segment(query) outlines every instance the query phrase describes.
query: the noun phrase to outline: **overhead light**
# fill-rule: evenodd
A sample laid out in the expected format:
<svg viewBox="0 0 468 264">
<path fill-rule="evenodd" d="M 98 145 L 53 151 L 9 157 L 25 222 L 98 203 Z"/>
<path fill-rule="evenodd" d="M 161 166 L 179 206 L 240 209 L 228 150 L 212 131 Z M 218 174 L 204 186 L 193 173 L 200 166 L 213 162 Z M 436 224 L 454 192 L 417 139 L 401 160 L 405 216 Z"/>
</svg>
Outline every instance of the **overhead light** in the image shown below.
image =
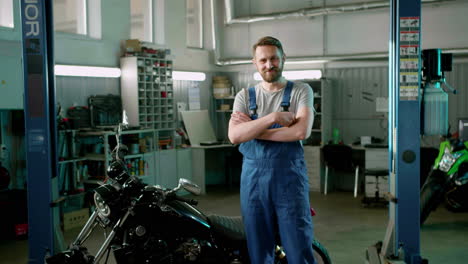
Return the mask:
<svg viewBox="0 0 468 264">
<path fill-rule="evenodd" d="M 95 77 L 114 78 L 118 78 L 121 76 L 121 72 L 120 68 L 110 67 L 102 67 L 86 66 L 64 65 L 55 65 L 54 70 L 56 76 L 66 76 L 89 77 Z"/>
<path fill-rule="evenodd" d="M 319 79 L 323 76 L 321 70 L 300 70 L 298 71 L 283 71 L 282 75 L 287 79 L 290 80 L 312 79 Z M 254 72 L 254 80 L 260 81 L 263 80 L 260 74 L 261 73 L 256 72 L 255 74 Z"/>
<path fill-rule="evenodd" d="M 179 71 L 174 71 L 173 70 L 172 75 L 173 80 L 177 80 L 194 81 L 204 81 L 206 78 L 206 74 L 202 72 L 197 72 Z"/>
</svg>

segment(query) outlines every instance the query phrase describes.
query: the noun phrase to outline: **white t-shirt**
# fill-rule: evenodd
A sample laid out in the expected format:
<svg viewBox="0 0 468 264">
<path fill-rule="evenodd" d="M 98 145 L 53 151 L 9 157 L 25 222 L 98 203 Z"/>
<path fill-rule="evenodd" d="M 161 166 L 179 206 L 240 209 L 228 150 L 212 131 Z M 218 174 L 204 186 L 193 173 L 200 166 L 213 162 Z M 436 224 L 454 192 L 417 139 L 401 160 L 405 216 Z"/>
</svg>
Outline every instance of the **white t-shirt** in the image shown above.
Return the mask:
<svg viewBox="0 0 468 264">
<path fill-rule="evenodd" d="M 274 92 L 270 92 L 262 88 L 261 83 L 258 83 L 255 87 L 258 118 L 265 116 L 273 112 L 279 112 L 283 111 L 281 104 L 285 88 Z M 306 83 L 295 81 L 291 92 L 289 112 L 297 114 L 298 109 L 304 106 L 309 107 L 313 116 L 313 101 L 314 101 L 312 88 Z M 237 93 L 233 107 L 233 111 L 243 112 L 250 115 L 249 106 L 249 97 L 248 88 L 245 88 Z"/>
</svg>

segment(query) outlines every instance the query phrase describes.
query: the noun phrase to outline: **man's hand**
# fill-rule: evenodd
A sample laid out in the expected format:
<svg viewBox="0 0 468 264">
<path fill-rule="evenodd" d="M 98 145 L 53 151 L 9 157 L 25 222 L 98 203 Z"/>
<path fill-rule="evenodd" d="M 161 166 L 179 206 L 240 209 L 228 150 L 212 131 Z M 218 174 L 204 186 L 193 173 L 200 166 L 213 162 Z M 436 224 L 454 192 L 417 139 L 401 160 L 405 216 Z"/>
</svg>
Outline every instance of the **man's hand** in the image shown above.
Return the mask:
<svg viewBox="0 0 468 264">
<path fill-rule="evenodd" d="M 288 112 L 275 112 L 271 114 L 275 114 L 274 118 L 276 122 L 274 122 L 284 127 L 288 127 L 294 124 L 296 121 L 294 113 Z"/>
<path fill-rule="evenodd" d="M 250 121 L 253 120 L 247 114 L 240 112 L 237 111 L 231 114 L 231 122 L 233 122 L 233 124 L 238 124 Z"/>
</svg>

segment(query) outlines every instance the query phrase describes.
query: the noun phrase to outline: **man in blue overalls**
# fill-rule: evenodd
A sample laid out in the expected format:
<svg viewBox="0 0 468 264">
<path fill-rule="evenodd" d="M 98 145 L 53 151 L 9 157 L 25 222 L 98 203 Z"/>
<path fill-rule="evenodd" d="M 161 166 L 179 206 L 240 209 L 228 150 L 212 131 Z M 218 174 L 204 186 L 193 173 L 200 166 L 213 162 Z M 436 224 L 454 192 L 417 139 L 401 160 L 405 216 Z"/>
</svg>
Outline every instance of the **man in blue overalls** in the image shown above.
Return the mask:
<svg viewBox="0 0 468 264">
<path fill-rule="evenodd" d="M 236 96 L 229 126 L 229 138 L 233 144 L 240 144 L 240 151 L 244 155 L 241 179 L 241 207 L 247 239 L 250 258 L 253 264 L 266 264 L 273 263 L 275 243 L 278 232 L 288 260 L 289 264 L 309 264 L 314 263 L 312 246 L 313 230 L 308 194 L 308 179 L 300 140 L 306 139 L 310 134 L 313 121 L 313 93 L 311 87 L 304 83 L 287 81 L 282 75 L 285 55 L 280 41 L 272 37 L 262 37 L 253 47 L 253 63 L 264 80 L 254 87 L 240 91 Z"/>
</svg>

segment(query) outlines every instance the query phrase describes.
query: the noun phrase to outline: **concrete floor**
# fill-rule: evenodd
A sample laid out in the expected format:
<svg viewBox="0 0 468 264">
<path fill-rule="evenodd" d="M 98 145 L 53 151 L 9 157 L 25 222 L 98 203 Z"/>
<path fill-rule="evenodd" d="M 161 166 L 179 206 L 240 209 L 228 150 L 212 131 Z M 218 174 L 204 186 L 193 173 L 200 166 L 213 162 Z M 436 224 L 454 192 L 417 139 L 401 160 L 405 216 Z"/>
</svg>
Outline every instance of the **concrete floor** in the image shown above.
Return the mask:
<svg viewBox="0 0 468 264">
<path fill-rule="evenodd" d="M 365 249 L 371 245 L 384 238 L 386 229 L 388 210 L 381 207 L 363 208 L 360 203 L 360 197 L 354 199 L 351 192 L 332 192 L 325 196 L 319 193 L 311 193 L 310 197 L 312 205 L 318 213 L 314 218 L 315 236 L 327 249 L 333 262 L 337 264 L 347 263 L 356 264 L 365 263 Z M 429 218 L 421 230 L 421 255 L 429 260 L 429 263 L 444 264 L 468 263 L 468 213 L 450 213 L 444 207 L 439 207 Z M 207 214 L 212 213 L 234 216 L 240 215 L 239 196 L 238 190 L 222 190 L 218 189 L 208 189 L 208 194 L 197 198 L 199 202 L 199 208 Z M 10 241 L 0 241 L 0 264 L 27 263 L 27 240 Z M 95 252 L 100 240 L 102 240 L 102 234 L 96 233 L 89 241 L 90 252 Z M 79 230 L 72 230 L 65 235 L 66 242 L 71 241 Z"/>
</svg>

